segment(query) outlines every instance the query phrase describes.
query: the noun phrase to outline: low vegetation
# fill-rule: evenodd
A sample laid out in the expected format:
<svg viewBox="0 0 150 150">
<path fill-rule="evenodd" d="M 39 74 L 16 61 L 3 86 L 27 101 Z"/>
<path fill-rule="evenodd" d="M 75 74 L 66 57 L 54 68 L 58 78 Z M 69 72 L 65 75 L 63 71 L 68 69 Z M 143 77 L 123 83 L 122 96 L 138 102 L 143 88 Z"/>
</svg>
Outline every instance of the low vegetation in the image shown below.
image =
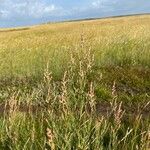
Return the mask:
<svg viewBox="0 0 150 150">
<path fill-rule="evenodd" d="M 150 30 L 149 26 L 150 22 L 150 15 L 137 16 L 109 19 L 96 20 L 76 22 L 68 22 L 42 25 L 25 28 L 11 29 L 0 30 L 0 131 L 0 149 L 9 150 L 9 149 L 18 150 L 38 149 L 67 150 L 71 149 L 78 150 L 90 149 L 95 150 L 99 149 L 102 150 L 148 150 L 150 147 L 150 123 L 149 112 L 150 106 L 149 102 L 150 98 Z"/>
</svg>

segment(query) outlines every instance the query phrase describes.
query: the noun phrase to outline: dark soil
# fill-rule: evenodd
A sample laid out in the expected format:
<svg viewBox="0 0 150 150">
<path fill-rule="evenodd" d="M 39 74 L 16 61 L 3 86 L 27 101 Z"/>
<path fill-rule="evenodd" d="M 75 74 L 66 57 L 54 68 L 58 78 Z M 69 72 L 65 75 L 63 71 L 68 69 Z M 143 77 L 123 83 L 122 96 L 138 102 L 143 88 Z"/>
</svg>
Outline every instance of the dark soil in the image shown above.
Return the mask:
<svg viewBox="0 0 150 150">
<path fill-rule="evenodd" d="M 143 119 L 150 119 L 150 103 L 144 104 L 145 103 L 141 104 L 133 104 L 129 106 L 128 104 L 122 104 L 122 108 L 121 106 L 122 112 L 124 112 L 124 116 L 127 118 L 131 117 L 132 118 L 137 117 L 135 116 L 140 116 L 140 114 Z M 30 113 L 34 115 L 35 115 L 41 112 L 42 111 L 46 110 L 46 107 L 39 105 L 33 105 L 21 104 L 15 108 L 16 110 L 17 111 L 29 114 Z M 111 104 L 108 102 L 99 102 L 96 106 L 97 116 L 100 116 L 109 117 L 113 114 L 113 110 Z M 4 115 L 9 113 L 10 109 L 10 106 L 8 104 L 2 103 L 0 105 L 0 116 L 4 116 Z"/>
</svg>

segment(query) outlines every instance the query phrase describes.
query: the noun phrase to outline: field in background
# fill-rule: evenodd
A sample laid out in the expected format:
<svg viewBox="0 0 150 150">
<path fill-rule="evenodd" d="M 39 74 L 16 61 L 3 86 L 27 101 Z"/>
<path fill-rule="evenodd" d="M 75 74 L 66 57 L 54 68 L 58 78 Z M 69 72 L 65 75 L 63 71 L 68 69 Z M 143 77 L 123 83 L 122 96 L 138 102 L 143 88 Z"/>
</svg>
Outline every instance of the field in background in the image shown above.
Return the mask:
<svg viewBox="0 0 150 150">
<path fill-rule="evenodd" d="M 42 72 L 44 68 L 46 63 L 49 62 L 50 70 L 54 71 L 56 75 L 60 75 L 59 74 L 69 60 L 68 54 L 72 51 L 80 51 L 81 41 L 81 37 L 85 40 L 87 48 L 91 48 L 95 52 L 96 56 L 96 64 L 98 67 L 106 65 L 109 66 L 137 66 L 146 68 L 150 66 L 150 54 L 149 50 L 150 46 L 150 26 L 149 28 L 150 20 L 150 16 L 149 15 L 145 16 L 128 17 L 111 19 L 94 20 L 90 21 L 74 22 L 51 24 L 42 25 L 33 27 L 3 30 L 0 30 L 0 72 L 1 76 L 29 76 L 36 75 Z"/>
<path fill-rule="evenodd" d="M 150 88 L 150 47 L 150 18 L 149 14 L 144 16 L 137 16 L 118 18 L 87 21 L 75 22 L 70 22 L 51 24 L 22 28 L 0 30 L 0 81 L 1 87 L 8 85 L 14 79 L 18 81 L 30 80 L 35 83 L 36 81 L 40 80 L 43 75 L 44 70 L 48 67 L 48 69 L 53 75 L 56 80 L 61 79 L 63 72 L 67 69 L 68 63 L 70 60 L 71 53 L 78 54 L 84 57 L 82 53 L 83 45 L 85 50 L 90 48 L 95 57 L 94 60 L 95 76 L 93 79 L 99 78 L 100 74 L 104 75 L 101 82 L 107 84 L 102 91 L 106 89 L 109 93 L 110 87 L 108 86 L 113 84 L 114 80 L 118 84 L 118 88 L 121 93 L 129 93 L 134 101 L 137 99 L 142 101 L 148 98 L 144 94 L 149 94 Z M 125 99 L 129 99 L 127 95 Z"/>
<path fill-rule="evenodd" d="M 140 16 L 134 16 L 118 18 L 74 22 L 54 23 L 22 28 L 8 29 L 0 29 L 0 126 L 0 149 L 38 149 L 44 149 L 45 146 L 48 149 L 102 149 L 147 150 L 150 148 L 150 127 L 149 119 L 150 82 L 150 15 L 142 15 Z"/>
</svg>

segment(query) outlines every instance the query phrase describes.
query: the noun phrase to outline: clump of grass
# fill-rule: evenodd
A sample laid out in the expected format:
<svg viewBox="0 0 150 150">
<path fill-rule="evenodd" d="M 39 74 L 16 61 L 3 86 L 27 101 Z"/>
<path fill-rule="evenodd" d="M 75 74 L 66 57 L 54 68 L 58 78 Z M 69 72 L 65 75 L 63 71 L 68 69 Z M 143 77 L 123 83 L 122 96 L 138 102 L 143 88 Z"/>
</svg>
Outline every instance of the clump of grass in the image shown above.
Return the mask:
<svg viewBox="0 0 150 150">
<path fill-rule="evenodd" d="M 149 137 L 149 119 L 143 119 L 142 114 L 135 114 L 134 118 L 126 114 L 122 107 L 122 103 L 118 102 L 118 93 L 115 81 L 111 88 L 110 112 L 106 112 L 102 115 L 97 112 L 98 106 L 98 98 L 95 92 L 96 82 L 89 77 L 93 74 L 94 64 L 94 56 L 91 50 L 84 47 L 81 48 L 83 55 L 74 53 L 71 54 L 70 60 L 64 73 L 61 80 L 57 81 L 54 79 L 52 73 L 50 73 L 47 66 L 42 79 L 36 88 L 33 90 L 26 92 L 24 96 L 19 94 L 17 90 L 10 97 L 7 101 L 4 114 L 1 118 L 0 125 L 0 148 L 3 149 L 62 149 L 91 149 L 95 150 L 100 149 L 111 149 L 115 150 L 122 149 L 129 149 L 133 150 L 138 149 L 144 150 L 149 148 L 150 144 Z M 24 109 L 21 109 L 24 104 Z M 133 121 L 128 121 L 133 118 Z"/>
</svg>

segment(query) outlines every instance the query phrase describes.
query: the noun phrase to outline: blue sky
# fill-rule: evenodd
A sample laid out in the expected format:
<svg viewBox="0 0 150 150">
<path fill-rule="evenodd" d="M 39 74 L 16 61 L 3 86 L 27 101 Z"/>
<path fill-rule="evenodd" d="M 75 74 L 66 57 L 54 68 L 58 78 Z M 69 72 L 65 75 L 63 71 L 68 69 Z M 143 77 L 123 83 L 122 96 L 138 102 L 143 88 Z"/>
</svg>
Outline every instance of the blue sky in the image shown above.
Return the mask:
<svg viewBox="0 0 150 150">
<path fill-rule="evenodd" d="M 150 11 L 150 0 L 77 0 L 25 0 L 0 0 L 0 27 L 8 27 L 21 26 L 37 24 L 53 21 L 57 21 L 73 19 L 89 18 L 98 17 L 102 17 L 118 15 L 134 14 L 139 13 L 149 13 Z"/>
</svg>

